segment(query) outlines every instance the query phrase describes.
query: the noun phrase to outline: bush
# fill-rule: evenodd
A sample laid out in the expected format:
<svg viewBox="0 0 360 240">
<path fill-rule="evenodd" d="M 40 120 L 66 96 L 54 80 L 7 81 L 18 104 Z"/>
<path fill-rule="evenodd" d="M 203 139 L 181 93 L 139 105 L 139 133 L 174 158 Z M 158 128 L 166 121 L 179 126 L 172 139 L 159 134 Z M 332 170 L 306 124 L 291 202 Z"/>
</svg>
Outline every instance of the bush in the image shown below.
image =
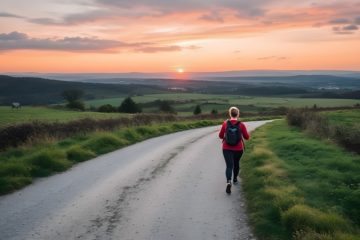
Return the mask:
<svg viewBox="0 0 360 240">
<path fill-rule="evenodd" d="M 67 157 L 70 160 L 76 162 L 80 162 L 96 157 L 96 154 L 93 152 L 87 149 L 85 149 L 78 145 L 72 147 L 66 151 Z"/>
<path fill-rule="evenodd" d="M 31 183 L 32 181 L 31 177 L 17 176 L 15 177 L 0 177 L 0 194 L 3 194 L 11 192 L 22 187 Z"/>
<path fill-rule="evenodd" d="M 104 105 L 103 105 L 98 108 L 98 112 L 102 112 L 106 113 L 117 112 L 117 111 L 116 107 L 115 107 L 110 104 L 106 104 Z"/>
<path fill-rule="evenodd" d="M 161 101 L 159 105 L 159 109 L 161 112 L 170 113 L 176 113 L 175 109 L 172 107 L 169 101 Z"/>
<path fill-rule="evenodd" d="M 85 106 L 84 102 L 80 101 L 82 100 L 77 100 L 75 101 L 69 102 L 66 106 L 71 109 L 75 109 L 84 111 L 85 110 Z"/>
<path fill-rule="evenodd" d="M 129 97 L 125 98 L 118 109 L 119 112 L 128 113 L 138 113 L 142 112 L 142 111 L 139 105 L 136 104 L 131 98 L 132 97 Z"/>
<path fill-rule="evenodd" d="M 30 165 L 31 171 L 31 175 L 35 177 L 42 177 L 47 176 L 53 173 L 54 172 L 60 172 L 65 170 L 69 168 L 72 164 L 66 159 L 66 155 L 65 152 L 59 150 L 53 149 L 47 149 L 27 158 L 26 160 Z"/>
<path fill-rule="evenodd" d="M 201 114 L 202 111 L 200 105 L 196 105 L 196 106 L 193 112 L 194 115 L 198 115 Z"/>
<path fill-rule="evenodd" d="M 72 121 L 64 123 L 56 122 L 52 123 L 42 122 L 34 122 L 10 126 L 0 130 L 0 150 L 3 150 L 9 147 L 17 147 L 25 143 L 31 139 L 32 140 L 43 138 L 47 136 L 51 138 L 57 138 L 59 139 L 73 136 L 77 134 L 83 134 L 97 130 L 103 130 L 107 131 L 116 129 L 120 127 L 124 127 L 144 125 L 148 125 L 154 123 L 172 122 L 178 120 L 176 116 L 168 114 L 139 114 L 131 118 L 119 118 L 103 119 L 97 120 L 89 118 Z M 59 146 L 66 146 L 72 144 L 65 139 L 64 142 L 59 143 Z"/>
<path fill-rule="evenodd" d="M 308 109 L 290 109 L 287 114 L 286 118 L 289 125 L 299 127 L 303 130 L 307 131 L 311 135 L 323 138 L 330 139 L 349 150 L 354 151 L 360 153 L 360 129 L 359 125 L 352 126 L 334 125 L 330 125 L 328 120 L 323 116 L 316 112 L 311 111 Z"/>
<path fill-rule="evenodd" d="M 110 134 L 101 133 L 103 134 L 98 134 L 93 137 L 89 140 L 83 144 L 84 147 L 100 155 L 101 154 L 107 153 L 117 149 L 123 146 L 128 145 L 128 142 L 122 139 L 120 139 Z"/>
<path fill-rule="evenodd" d="M 22 162 L 18 161 L 11 161 L 11 160 L 9 161 L 0 163 L 0 176 L 4 177 L 5 176 L 10 176 L 14 177 L 19 176 L 30 176 L 30 171 L 29 167 L 23 164 Z"/>
<path fill-rule="evenodd" d="M 151 127 L 139 127 L 137 128 L 136 129 L 137 133 L 141 134 L 140 135 L 145 137 L 155 135 L 157 133 L 156 129 L 155 129 Z"/>
</svg>

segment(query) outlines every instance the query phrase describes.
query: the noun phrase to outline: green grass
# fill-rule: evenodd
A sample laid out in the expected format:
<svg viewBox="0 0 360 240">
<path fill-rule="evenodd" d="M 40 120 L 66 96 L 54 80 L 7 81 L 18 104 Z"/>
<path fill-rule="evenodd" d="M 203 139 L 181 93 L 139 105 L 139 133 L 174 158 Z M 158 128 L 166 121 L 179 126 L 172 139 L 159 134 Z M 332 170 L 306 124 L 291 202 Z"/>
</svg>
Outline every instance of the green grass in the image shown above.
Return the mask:
<svg viewBox="0 0 360 240">
<path fill-rule="evenodd" d="M 338 124 L 342 125 L 353 126 L 357 124 L 360 124 L 360 109 L 354 109 L 350 110 L 343 110 L 324 112 L 323 114 L 329 119 L 331 124 Z"/>
<path fill-rule="evenodd" d="M 168 100 L 177 102 L 174 106 L 176 110 L 185 115 L 191 114 L 195 106 L 199 104 L 203 105 L 203 112 L 209 112 L 214 108 L 222 112 L 227 110 L 231 105 L 241 106 L 241 111 L 256 111 L 260 108 L 294 107 L 311 107 L 315 104 L 319 107 L 329 107 L 352 106 L 360 102 L 359 100 L 349 99 L 327 99 L 305 98 L 279 97 L 256 97 L 233 95 L 203 94 L 193 93 L 173 93 L 169 94 L 151 94 L 139 96 L 134 96 L 133 100 L 138 103 L 142 103 L 151 102 L 157 100 Z M 92 100 L 86 102 L 87 106 L 95 106 L 97 107 L 106 104 L 111 104 L 115 106 L 119 106 L 124 98 L 107 98 L 109 99 Z M 145 108 L 143 112 L 150 112 L 158 109 L 148 108 L 150 109 Z"/>
<path fill-rule="evenodd" d="M 241 173 L 251 222 L 259 239 L 295 239 L 299 240 L 312 239 L 359 239 L 360 227 L 360 192 L 359 188 L 360 178 L 360 156 L 350 153 L 329 142 L 318 140 L 301 132 L 296 128 L 288 127 L 284 120 L 279 120 L 255 131 L 253 135 L 241 164 Z"/>
<path fill-rule="evenodd" d="M 53 122 L 55 121 L 64 122 L 84 118 L 95 118 L 100 119 L 122 117 L 127 114 L 115 113 L 108 113 L 90 112 L 86 112 L 66 110 L 60 110 L 51 108 L 43 107 L 31 107 L 26 106 L 19 109 L 12 109 L 9 107 L 0 106 L 0 128 L 11 124 L 15 124 L 27 122 L 32 121 L 49 121 Z"/>
<path fill-rule="evenodd" d="M 31 183 L 34 178 L 48 176 L 54 173 L 64 171 L 75 164 L 115 150 L 134 143 L 153 137 L 178 131 L 220 124 L 220 122 L 215 120 L 209 121 L 204 120 L 202 121 L 188 121 L 158 124 L 154 125 L 124 128 L 109 132 L 94 132 L 84 135 L 75 136 L 70 138 L 51 142 L 43 139 L 42 143 L 35 143 L 35 145 L 27 145 L 17 148 L 9 149 L 1 153 L 0 158 L 0 195 L 14 191 L 23 187 Z"/>
</svg>

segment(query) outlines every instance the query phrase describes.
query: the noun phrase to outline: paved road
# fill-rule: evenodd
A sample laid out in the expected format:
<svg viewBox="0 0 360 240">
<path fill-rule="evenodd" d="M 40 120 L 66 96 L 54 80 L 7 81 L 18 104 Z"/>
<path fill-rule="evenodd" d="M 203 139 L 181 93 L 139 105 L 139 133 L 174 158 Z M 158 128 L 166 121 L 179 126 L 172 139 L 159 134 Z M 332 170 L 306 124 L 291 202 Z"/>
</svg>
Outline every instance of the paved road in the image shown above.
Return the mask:
<svg viewBox="0 0 360 240">
<path fill-rule="evenodd" d="M 186 131 L 151 139 L 99 157 L 93 160 L 79 164 L 67 172 L 39 180 L 20 191 L 0 198 L 0 239 L 47 239 L 51 240 L 64 239 L 108 239 L 135 240 L 202 239 L 252 239 L 244 211 L 242 193 L 239 185 L 235 186 L 231 196 L 225 195 L 225 165 L 221 151 L 221 142 L 217 136 L 218 126 Z M 265 121 L 246 123 L 249 131 L 265 123 Z"/>
</svg>

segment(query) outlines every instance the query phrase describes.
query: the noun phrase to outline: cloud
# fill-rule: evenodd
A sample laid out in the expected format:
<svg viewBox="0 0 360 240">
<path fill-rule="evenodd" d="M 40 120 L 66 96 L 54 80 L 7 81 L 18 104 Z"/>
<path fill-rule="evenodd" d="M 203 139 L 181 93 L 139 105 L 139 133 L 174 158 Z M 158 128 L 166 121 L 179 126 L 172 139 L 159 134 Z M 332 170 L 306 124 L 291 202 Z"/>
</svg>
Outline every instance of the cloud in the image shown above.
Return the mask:
<svg viewBox="0 0 360 240">
<path fill-rule="evenodd" d="M 173 52 L 185 50 L 196 50 L 201 48 L 201 47 L 193 45 L 189 46 L 181 46 L 175 45 L 171 45 L 169 46 L 147 46 L 143 47 L 135 48 L 135 51 L 139 52 L 148 53 L 167 52 Z"/>
<path fill-rule="evenodd" d="M 347 25 L 342 27 L 336 26 L 332 28 L 333 32 L 336 34 L 340 34 L 344 35 L 348 34 L 352 34 L 357 30 L 359 29 L 357 25 L 353 24 L 349 24 L 351 25 Z"/>
<path fill-rule="evenodd" d="M 264 12 L 263 6 L 270 1 L 262 0 L 254 0 L 250 1 L 246 0 L 195 0 L 197 1 L 189 0 L 140 0 L 136 1 L 122 0 L 96 0 L 100 5 L 120 8 L 123 9 L 146 8 L 158 11 L 161 14 L 168 14 L 176 12 L 184 12 L 213 9 L 217 10 L 226 8 L 227 9 L 237 10 L 240 15 L 245 16 L 255 16 L 262 15 Z M 272 2 L 276 0 L 272 0 Z"/>
<path fill-rule="evenodd" d="M 27 20 L 32 23 L 44 25 L 62 25 L 62 23 L 50 18 L 34 18 Z"/>
<path fill-rule="evenodd" d="M 26 34 L 17 32 L 15 31 L 16 32 L 12 32 L 8 34 L 4 33 L 0 34 L 0 41 L 11 41 L 24 40 L 28 38 L 28 36 Z"/>
<path fill-rule="evenodd" d="M 360 16 L 358 17 L 356 17 L 355 20 L 355 24 L 360 25 Z"/>
<path fill-rule="evenodd" d="M 200 21 L 201 20 L 212 22 L 220 22 L 220 23 L 224 22 L 224 20 L 222 16 L 217 12 L 212 12 L 208 14 L 205 14 L 199 17 Z"/>
<path fill-rule="evenodd" d="M 187 50 L 195 50 L 201 47 L 193 45 L 187 46 L 178 46 L 176 45 L 162 46 L 149 42 L 141 42 L 129 43 L 115 40 L 111 40 L 95 38 L 71 37 L 67 37 L 54 39 L 48 38 L 30 38 L 27 34 L 14 31 L 16 32 L 4 33 L 0 34 L 0 51 L 25 50 L 23 49 L 34 50 L 49 50 L 58 51 L 79 52 L 77 51 L 86 52 L 97 52 L 101 51 L 110 52 L 118 52 L 118 50 L 123 49 L 130 51 L 147 53 L 168 52 Z"/>
<path fill-rule="evenodd" d="M 175 45 L 170 45 L 172 46 L 154 46 L 144 47 L 136 48 L 135 51 L 145 53 L 150 53 L 165 52 L 169 52 L 180 51 L 183 49 L 179 46 Z"/>
<path fill-rule="evenodd" d="M 334 25 L 341 24 L 345 24 L 350 22 L 348 19 L 344 18 L 335 18 L 337 19 L 333 19 L 329 21 L 329 23 Z"/>
<path fill-rule="evenodd" d="M 288 58 L 289 57 L 279 56 L 266 56 L 264 57 L 260 57 L 256 59 L 259 60 L 280 60 L 278 61 L 283 60 L 287 60 Z"/>
<path fill-rule="evenodd" d="M 345 26 L 341 29 L 346 30 L 350 30 L 348 31 L 354 30 L 358 30 L 358 29 L 357 25 L 353 24 Z"/>
<path fill-rule="evenodd" d="M 10 13 L 4 12 L 0 12 L 0 17 L 16 18 L 24 18 L 24 17 Z"/>
<path fill-rule="evenodd" d="M 0 34 L 0 51 L 5 51 L 26 49 L 37 50 L 44 50 L 67 51 L 100 51 L 109 50 L 121 47 L 132 47 L 137 45 L 135 44 L 130 44 L 119 41 L 93 38 L 71 37 L 66 37 L 59 39 L 53 39 L 47 38 L 43 39 L 39 38 L 30 38 L 27 34 L 18 32 L 12 32 L 7 34 L 5 33 Z"/>
<path fill-rule="evenodd" d="M 112 15 L 109 11 L 101 10 L 95 10 L 97 11 L 92 11 L 80 13 L 70 14 L 63 17 L 63 19 L 59 20 L 54 19 L 50 18 L 33 18 L 28 20 L 29 22 L 42 25 L 76 25 L 89 22 L 94 22 L 100 19 L 104 19 Z"/>
</svg>

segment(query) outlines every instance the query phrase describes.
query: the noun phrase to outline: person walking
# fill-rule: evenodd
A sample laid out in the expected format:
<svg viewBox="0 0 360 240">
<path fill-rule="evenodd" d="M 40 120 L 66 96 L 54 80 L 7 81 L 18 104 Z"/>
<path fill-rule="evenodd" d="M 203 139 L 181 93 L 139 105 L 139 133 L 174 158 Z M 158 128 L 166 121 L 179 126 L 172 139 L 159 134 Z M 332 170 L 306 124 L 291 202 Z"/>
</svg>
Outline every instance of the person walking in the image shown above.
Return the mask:
<svg viewBox="0 0 360 240">
<path fill-rule="evenodd" d="M 225 173 L 227 182 L 226 183 L 226 193 L 231 194 L 231 188 L 232 184 L 231 181 L 233 172 L 233 183 L 236 184 L 238 183 L 237 177 L 239 173 L 240 164 L 240 160 L 243 154 L 245 146 L 244 139 L 249 140 L 250 136 L 244 123 L 240 122 L 238 119 L 240 115 L 239 109 L 235 107 L 231 107 L 229 110 L 230 119 L 226 120 L 222 125 L 221 129 L 219 133 L 219 138 L 223 140 L 222 147 L 224 157 L 226 165 L 226 169 Z"/>
</svg>

